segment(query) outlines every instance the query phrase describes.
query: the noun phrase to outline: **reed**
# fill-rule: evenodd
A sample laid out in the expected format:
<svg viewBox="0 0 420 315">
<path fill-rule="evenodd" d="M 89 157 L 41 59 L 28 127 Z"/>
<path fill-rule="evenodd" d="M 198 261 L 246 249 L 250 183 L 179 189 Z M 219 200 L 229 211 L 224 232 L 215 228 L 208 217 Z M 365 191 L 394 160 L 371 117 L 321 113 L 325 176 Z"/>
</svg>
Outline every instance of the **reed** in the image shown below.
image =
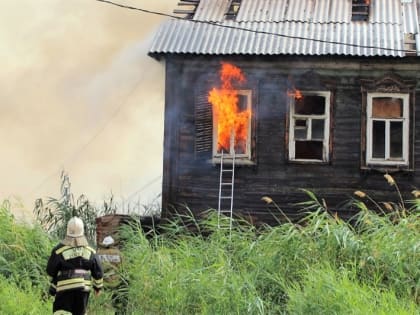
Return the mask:
<svg viewBox="0 0 420 315">
<path fill-rule="evenodd" d="M 413 199 L 394 203 L 387 200 L 379 202 L 364 192 L 357 193 L 350 203 L 360 211 L 351 221 L 345 221 L 329 210 L 327 201 L 320 199 L 312 192 L 306 190 L 307 200 L 299 204 L 306 215 L 300 222 L 286 219 L 277 226 L 258 229 L 243 220 L 234 219 L 232 230 L 223 229 L 230 226 L 227 218 L 218 219 L 216 210 L 207 209 L 206 216 L 197 221 L 188 208 L 146 236 L 138 224 L 125 225 L 120 231 L 123 242 L 122 254 L 123 262 L 119 271 L 128 282 L 127 288 L 118 293 L 128 296 L 128 314 L 258 314 L 420 314 L 420 247 L 419 243 L 420 221 L 420 194 L 413 192 Z M 15 299 L 36 300 L 32 314 L 45 314 L 53 301 L 45 294 L 49 283 L 44 271 L 49 252 L 57 240 L 38 226 L 28 226 L 16 223 L 11 213 L 10 205 L 6 200 L 0 207 L 0 289 L 0 313 L 20 314 L 27 310 Z M 92 298 L 89 305 L 89 314 L 112 314 L 110 291 L 96 299 Z M 1 299 L 3 291 L 16 303 L 15 313 L 10 311 L 11 306 Z M 268 197 L 264 200 L 275 206 L 275 202 Z M 366 199 L 374 209 L 369 209 Z"/>
</svg>

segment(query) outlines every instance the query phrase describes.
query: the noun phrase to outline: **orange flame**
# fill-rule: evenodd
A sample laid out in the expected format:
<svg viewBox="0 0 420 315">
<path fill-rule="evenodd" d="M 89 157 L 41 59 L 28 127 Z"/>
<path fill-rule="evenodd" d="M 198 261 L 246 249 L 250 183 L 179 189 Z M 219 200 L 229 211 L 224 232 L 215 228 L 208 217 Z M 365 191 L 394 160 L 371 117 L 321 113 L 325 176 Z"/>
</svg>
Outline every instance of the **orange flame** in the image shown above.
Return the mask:
<svg viewBox="0 0 420 315">
<path fill-rule="evenodd" d="M 221 88 L 212 88 L 208 95 L 208 101 L 212 104 L 217 124 L 217 137 L 218 135 L 217 153 L 225 152 L 232 153 L 232 143 L 235 153 L 245 153 L 247 143 L 249 120 L 251 113 L 248 108 L 243 109 L 238 107 L 239 101 L 238 92 L 233 85 L 234 80 L 241 84 L 246 80 L 240 68 L 228 63 L 223 63 L 220 72 L 221 83 Z"/>
<path fill-rule="evenodd" d="M 287 94 L 289 97 L 293 97 L 298 100 L 302 98 L 303 98 L 303 96 L 300 90 L 299 90 L 295 88 L 292 89 L 294 90 L 289 90 L 288 89 Z"/>
</svg>

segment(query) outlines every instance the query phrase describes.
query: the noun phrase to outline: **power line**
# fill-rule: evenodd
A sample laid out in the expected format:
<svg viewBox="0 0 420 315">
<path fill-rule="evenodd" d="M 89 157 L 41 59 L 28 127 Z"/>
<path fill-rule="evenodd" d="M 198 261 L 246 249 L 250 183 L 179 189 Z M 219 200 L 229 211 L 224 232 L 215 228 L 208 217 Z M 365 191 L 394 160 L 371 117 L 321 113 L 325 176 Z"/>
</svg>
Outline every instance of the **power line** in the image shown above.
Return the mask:
<svg viewBox="0 0 420 315">
<path fill-rule="evenodd" d="M 158 181 L 160 178 L 161 180 L 162 175 L 158 175 L 158 176 L 154 178 L 144 185 L 139 189 L 131 194 L 127 197 L 127 200 L 130 200 L 136 195 L 143 191 L 151 185 Z"/>
<path fill-rule="evenodd" d="M 96 1 L 105 3 L 119 7 L 127 9 L 139 11 L 145 13 L 167 17 L 174 19 L 186 21 L 194 23 L 203 24 L 207 24 L 223 28 L 245 31 L 258 34 L 270 35 L 292 39 L 296 39 L 338 45 L 360 48 L 372 49 L 376 49 L 388 51 L 399 52 L 412 52 L 409 50 L 393 48 L 388 48 L 377 46 L 361 45 L 341 42 L 310 38 L 306 37 L 281 34 L 267 31 L 259 30 L 255 30 L 239 26 L 227 25 L 212 21 L 194 20 L 185 19 L 181 17 L 174 15 L 161 12 L 154 11 L 131 6 L 118 3 L 108 0 L 94 0 Z M 314 23 L 312 22 L 304 22 L 307 23 Z"/>
</svg>

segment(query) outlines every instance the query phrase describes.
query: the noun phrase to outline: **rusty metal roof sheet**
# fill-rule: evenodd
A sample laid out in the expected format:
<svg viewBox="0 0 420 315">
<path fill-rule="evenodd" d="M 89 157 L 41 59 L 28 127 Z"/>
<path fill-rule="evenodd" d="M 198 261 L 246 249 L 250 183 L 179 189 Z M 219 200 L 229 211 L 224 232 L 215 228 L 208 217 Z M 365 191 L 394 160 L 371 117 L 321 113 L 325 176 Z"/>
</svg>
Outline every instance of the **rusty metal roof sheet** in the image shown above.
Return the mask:
<svg viewBox="0 0 420 315">
<path fill-rule="evenodd" d="M 180 19 L 171 19 L 162 24 L 155 36 L 149 52 L 153 53 L 227 54 L 277 55 L 282 54 L 309 55 L 343 55 L 366 56 L 390 56 L 401 57 L 405 56 L 404 45 L 404 34 L 409 33 L 417 35 L 419 31 L 419 14 L 420 0 L 371 0 L 369 21 L 351 22 L 352 0 L 243 0 L 235 20 L 226 19 L 225 14 L 230 6 L 230 0 L 201 0 L 192 20 Z M 419 43 L 417 43 L 417 52 L 419 52 Z"/>
</svg>

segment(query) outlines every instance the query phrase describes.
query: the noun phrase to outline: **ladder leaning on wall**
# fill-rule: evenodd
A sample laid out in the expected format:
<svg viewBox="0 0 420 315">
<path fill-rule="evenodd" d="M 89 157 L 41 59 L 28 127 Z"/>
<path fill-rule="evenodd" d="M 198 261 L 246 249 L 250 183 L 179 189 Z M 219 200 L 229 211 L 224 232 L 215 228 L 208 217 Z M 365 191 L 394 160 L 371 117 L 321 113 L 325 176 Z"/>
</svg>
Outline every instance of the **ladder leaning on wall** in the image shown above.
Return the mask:
<svg viewBox="0 0 420 315">
<path fill-rule="evenodd" d="M 218 228 L 222 228 L 220 224 L 220 219 L 223 214 L 229 218 L 229 231 L 231 232 L 232 227 L 233 213 L 233 200 L 234 190 L 235 168 L 235 154 L 233 154 L 229 160 L 233 161 L 225 166 L 226 159 L 222 150 L 220 161 L 220 176 L 219 187 L 218 210 Z"/>
</svg>

